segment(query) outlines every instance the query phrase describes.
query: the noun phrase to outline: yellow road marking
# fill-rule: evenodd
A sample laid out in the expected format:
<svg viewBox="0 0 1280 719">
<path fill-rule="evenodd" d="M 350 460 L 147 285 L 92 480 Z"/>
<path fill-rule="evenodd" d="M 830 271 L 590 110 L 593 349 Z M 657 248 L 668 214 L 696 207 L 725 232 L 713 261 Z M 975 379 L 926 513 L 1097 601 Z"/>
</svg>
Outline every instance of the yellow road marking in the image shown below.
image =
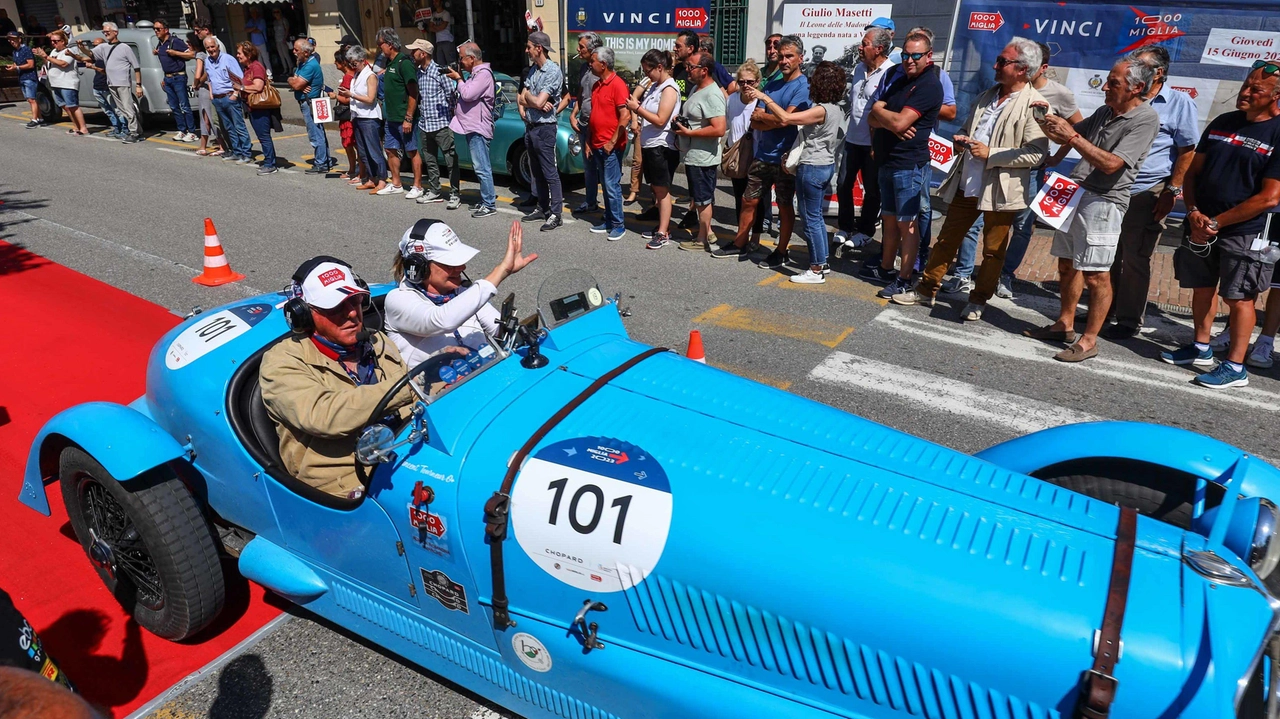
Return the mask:
<svg viewBox="0 0 1280 719">
<path fill-rule="evenodd" d="M 828 275 L 824 284 L 802 284 L 790 282 L 787 276 L 780 273 L 774 273 L 757 284 L 760 286 L 770 286 L 782 289 L 831 294 L 837 296 L 873 302 L 883 306 L 888 305 L 888 300 L 881 298 L 876 295 L 878 288 L 871 284 L 843 276 L 839 276 L 834 273 Z"/>
<path fill-rule="evenodd" d="M 782 390 L 787 390 L 793 384 L 791 381 L 759 374 L 749 370 L 734 366 L 711 361 L 709 364 L 717 368 L 748 379 Z"/>
<path fill-rule="evenodd" d="M 742 331 L 747 331 L 784 337 L 814 343 L 834 349 L 853 332 L 853 328 L 813 318 L 747 308 L 736 308 L 726 303 L 708 310 L 695 318 L 692 322 Z"/>
<path fill-rule="evenodd" d="M 26 122 L 30 121 L 30 118 L 22 116 L 9 114 L 5 113 L 0 113 L 0 116 L 4 116 L 3 117 Z"/>
<path fill-rule="evenodd" d="M 177 707 L 173 701 L 161 707 L 160 707 L 150 714 L 151 719 L 197 719 L 198 715 L 188 710 Z"/>
<path fill-rule="evenodd" d="M 298 134 L 294 134 L 279 136 L 273 136 L 273 141 L 276 140 L 290 139 L 304 137 L 308 137 L 307 133 L 302 133 Z"/>
<path fill-rule="evenodd" d="M 199 146 L 194 146 L 190 143 L 182 143 L 155 137 L 152 138 L 146 138 L 147 142 L 162 144 L 168 145 L 185 149 L 194 152 Z"/>
</svg>

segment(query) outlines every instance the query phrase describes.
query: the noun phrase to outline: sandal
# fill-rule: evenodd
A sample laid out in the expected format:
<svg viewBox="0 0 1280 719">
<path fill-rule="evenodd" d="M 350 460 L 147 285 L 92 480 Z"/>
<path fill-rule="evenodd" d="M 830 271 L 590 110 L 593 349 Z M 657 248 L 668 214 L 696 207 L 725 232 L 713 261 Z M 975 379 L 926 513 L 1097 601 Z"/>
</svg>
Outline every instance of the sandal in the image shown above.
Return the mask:
<svg viewBox="0 0 1280 719">
<path fill-rule="evenodd" d="M 195 154 L 198 156 L 210 156 L 214 154 L 207 150 L 201 149 L 200 150 L 196 150 Z"/>
<path fill-rule="evenodd" d="M 209 152 L 209 156 L 220 157 L 224 155 L 225 151 L 221 149 Z"/>
<path fill-rule="evenodd" d="M 1074 363 L 1083 361 L 1096 356 L 1098 353 L 1096 345 L 1088 350 L 1083 349 L 1078 343 L 1074 343 L 1067 349 L 1055 355 L 1053 359 L 1063 362 Z"/>
<path fill-rule="evenodd" d="M 1078 336 L 1075 331 L 1057 330 L 1052 329 L 1052 324 L 1039 328 L 1024 330 L 1024 336 L 1043 341 L 1052 341 L 1063 342 L 1069 344 L 1073 344 L 1076 340 Z"/>
</svg>

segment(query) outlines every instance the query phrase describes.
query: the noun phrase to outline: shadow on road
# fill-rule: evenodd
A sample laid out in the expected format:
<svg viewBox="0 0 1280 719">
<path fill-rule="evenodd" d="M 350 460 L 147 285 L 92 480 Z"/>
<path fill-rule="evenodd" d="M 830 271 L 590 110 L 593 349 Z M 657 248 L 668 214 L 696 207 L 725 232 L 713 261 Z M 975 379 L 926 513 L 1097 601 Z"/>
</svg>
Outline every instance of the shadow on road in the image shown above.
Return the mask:
<svg viewBox="0 0 1280 719">
<path fill-rule="evenodd" d="M 261 719 L 267 715 L 271 705 L 274 682 L 261 658 L 256 654 L 245 654 L 234 659 L 222 669 L 218 683 L 218 692 L 209 710 L 208 719 Z"/>
</svg>

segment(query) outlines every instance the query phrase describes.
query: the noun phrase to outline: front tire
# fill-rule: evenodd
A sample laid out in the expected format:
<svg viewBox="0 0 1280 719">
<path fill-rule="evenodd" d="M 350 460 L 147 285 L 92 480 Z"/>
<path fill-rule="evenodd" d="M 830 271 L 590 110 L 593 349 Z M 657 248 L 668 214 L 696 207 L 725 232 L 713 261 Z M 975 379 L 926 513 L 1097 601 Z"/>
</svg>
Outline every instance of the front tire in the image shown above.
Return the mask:
<svg viewBox="0 0 1280 719">
<path fill-rule="evenodd" d="M 161 637 L 175 641 L 189 637 L 209 625 L 221 611 L 225 601 L 225 586 L 220 561 L 209 525 L 194 497 L 170 467 L 160 466 L 131 481 L 126 489 L 90 454 L 74 446 L 62 450 L 59 465 L 61 491 L 73 529 L 105 585 L 140 626 Z"/>
<path fill-rule="evenodd" d="M 530 156 L 522 142 L 512 147 L 509 159 L 509 169 L 514 180 L 526 189 L 533 191 L 534 183 Z"/>
</svg>

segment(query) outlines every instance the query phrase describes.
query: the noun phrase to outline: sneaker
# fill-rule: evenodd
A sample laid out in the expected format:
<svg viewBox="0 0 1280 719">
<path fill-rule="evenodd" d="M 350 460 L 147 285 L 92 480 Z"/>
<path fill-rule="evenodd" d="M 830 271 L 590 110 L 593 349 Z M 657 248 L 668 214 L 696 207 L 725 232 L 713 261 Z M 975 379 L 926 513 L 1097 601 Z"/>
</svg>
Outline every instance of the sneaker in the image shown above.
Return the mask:
<svg viewBox="0 0 1280 719">
<path fill-rule="evenodd" d="M 882 268 L 877 260 L 874 264 L 869 267 L 865 267 L 859 272 L 858 276 L 863 279 L 880 284 L 888 284 L 896 280 L 898 275 L 897 271 L 891 269 L 887 270 Z"/>
<path fill-rule="evenodd" d="M 521 218 L 521 222 L 538 222 L 548 220 L 549 216 L 540 209 L 535 209 L 522 217 Z M 441 196 L 440 199 L 430 200 L 434 202 L 440 202 L 444 200 Z"/>
<path fill-rule="evenodd" d="M 274 174 L 278 172 L 278 168 L 271 166 L 265 166 L 260 168 L 257 172 L 258 176 L 265 175 Z"/>
<path fill-rule="evenodd" d="M 790 276 L 789 281 L 793 283 L 802 284 L 825 284 L 825 274 L 821 269 L 816 272 L 810 268 L 801 273 Z"/>
<path fill-rule="evenodd" d="M 920 305 L 927 307 L 934 307 L 936 302 L 936 297 L 932 295 L 927 295 L 918 291 L 919 290 L 913 288 L 893 295 L 888 299 L 895 304 L 907 306 Z"/>
<path fill-rule="evenodd" d="M 183 131 L 179 131 L 174 133 L 173 140 L 180 142 L 186 142 L 186 133 L 182 132 Z"/>
<path fill-rule="evenodd" d="M 697 252 L 709 252 L 712 245 L 711 240 L 705 241 L 701 240 L 694 236 L 685 239 L 677 240 L 679 249 L 686 251 Z"/>
<path fill-rule="evenodd" d="M 317 165 L 313 165 L 305 170 L 304 169 L 304 174 L 310 174 L 314 175 L 321 174 L 326 174 L 328 170 L 327 166 Z"/>
<path fill-rule="evenodd" d="M 646 249 L 653 250 L 661 249 L 672 242 L 669 234 L 654 232 L 645 246 Z M 614 238 L 610 237 L 611 241 Z"/>
<path fill-rule="evenodd" d="M 709 253 L 711 257 L 719 259 L 735 258 L 736 259 L 741 258 L 747 254 L 746 248 L 741 248 L 737 247 L 731 242 L 727 242 Z"/>
<path fill-rule="evenodd" d="M 1180 365 L 1192 365 L 1202 367 L 1210 367 L 1214 365 L 1213 349 L 1198 350 L 1194 343 L 1183 346 L 1173 352 L 1161 352 L 1160 357 L 1161 361 L 1171 364 Z"/>
<path fill-rule="evenodd" d="M 497 214 L 496 208 L 482 206 L 470 213 L 472 218 L 483 218 Z"/>
<path fill-rule="evenodd" d="M 1209 372 L 1196 376 L 1193 381 L 1199 385 L 1211 389 L 1221 389 L 1248 386 L 1248 372 L 1243 367 L 1237 371 L 1230 368 L 1228 362 L 1222 362 Z"/>
<path fill-rule="evenodd" d="M 585 202 L 583 202 L 573 210 L 574 214 L 581 214 L 598 212 L 602 209 L 597 205 L 592 204 Z"/>
<path fill-rule="evenodd" d="M 775 269 L 785 264 L 787 260 L 787 254 L 774 249 L 767 257 L 757 263 L 757 266 L 763 269 Z"/>
<path fill-rule="evenodd" d="M 563 222 L 560 214 L 554 213 L 547 216 L 545 222 L 540 227 L 540 231 L 545 232 L 551 231 L 562 226 Z"/>
<path fill-rule="evenodd" d="M 403 194 L 404 190 L 401 186 L 394 184 L 390 184 L 374 193 L 379 196 L 387 196 L 397 194 Z"/>
<path fill-rule="evenodd" d="M 762 221 L 762 228 L 764 232 L 772 236 L 776 237 L 776 233 L 774 223 L 771 218 L 767 218 Z"/>
<path fill-rule="evenodd" d="M 186 142 L 198 142 L 200 138 L 199 134 L 188 132 L 186 138 Z"/>
<path fill-rule="evenodd" d="M 461 205 L 461 199 L 459 195 L 452 195 L 449 199 L 446 205 L 446 210 L 454 210 L 458 209 Z"/>
<path fill-rule="evenodd" d="M 1007 299 L 1013 299 L 1014 295 L 1011 288 L 1013 277 L 1005 275 L 1000 278 L 995 294 L 998 298 Z"/>
<path fill-rule="evenodd" d="M 236 160 L 237 164 L 245 165 L 254 163 L 253 157 L 243 156 Z"/>
<path fill-rule="evenodd" d="M 1274 362 L 1273 357 L 1273 342 L 1265 342 L 1261 337 L 1254 345 L 1251 352 L 1246 359 L 1246 364 L 1250 366 L 1263 369 L 1272 367 Z"/>
<path fill-rule="evenodd" d="M 24 126 L 29 129 L 38 127 L 43 124 L 40 120 L 31 120 Z"/>
<path fill-rule="evenodd" d="M 608 234 L 610 230 L 606 223 L 602 222 L 596 225 L 595 225 L 590 228 L 590 232 L 597 234 Z"/>
<path fill-rule="evenodd" d="M 607 236 L 607 241 L 616 241 L 620 240 L 625 236 L 626 232 L 625 226 L 619 226 L 610 230 Z"/>
<path fill-rule="evenodd" d="M 444 202 L 444 195 L 433 190 L 425 190 L 421 196 L 416 199 L 418 204 L 427 204 Z M 540 215 L 537 219 L 543 219 Z"/>
<path fill-rule="evenodd" d="M 849 238 L 849 233 L 842 230 L 838 230 L 831 237 L 831 247 L 836 250 L 842 249 L 845 243 Z"/>
<path fill-rule="evenodd" d="M 699 223 L 698 213 L 692 210 L 688 210 L 678 225 L 679 228 L 684 229 L 694 229 L 698 227 Z"/>
<path fill-rule="evenodd" d="M 643 211 L 637 215 L 635 219 L 639 221 L 655 221 L 659 219 L 659 211 L 656 205 L 648 209 Z"/>
<path fill-rule="evenodd" d="M 126 135 L 121 141 L 126 144 L 134 144 L 142 141 L 142 138 L 138 135 Z"/>
<path fill-rule="evenodd" d="M 422 188 L 413 185 L 405 194 L 405 199 L 411 200 L 415 200 L 423 196 L 424 192 Z"/>
<path fill-rule="evenodd" d="M 1209 343 L 1211 351 L 1215 353 L 1224 352 L 1229 349 L 1231 340 L 1229 327 L 1224 327 L 1224 329 L 1212 338 Z"/>
<path fill-rule="evenodd" d="M 856 232 L 851 236 L 850 236 L 845 240 L 844 245 L 846 249 L 857 249 L 866 245 L 872 241 L 872 237 L 860 232 Z"/>
<path fill-rule="evenodd" d="M 881 255 L 872 255 L 863 259 L 860 266 L 864 270 L 881 266 Z"/>
<path fill-rule="evenodd" d="M 966 304 L 961 313 L 962 320 L 967 321 L 976 321 L 980 320 L 985 309 L 985 304 L 979 304 L 970 302 Z"/>
<path fill-rule="evenodd" d="M 973 281 L 970 277 L 957 275 L 942 284 L 940 288 L 941 292 L 947 294 L 966 294 L 972 291 L 975 285 Z"/>
<path fill-rule="evenodd" d="M 895 277 L 888 285 L 877 293 L 877 296 L 884 299 L 890 299 L 896 295 L 904 294 L 908 291 L 912 289 L 912 282 L 908 280 L 906 281 L 899 277 Z"/>
<path fill-rule="evenodd" d="M 657 233 L 656 229 L 652 229 L 646 230 L 640 233 L 641 238 L 647 241 L 652 239 Z"/>
</svg>

